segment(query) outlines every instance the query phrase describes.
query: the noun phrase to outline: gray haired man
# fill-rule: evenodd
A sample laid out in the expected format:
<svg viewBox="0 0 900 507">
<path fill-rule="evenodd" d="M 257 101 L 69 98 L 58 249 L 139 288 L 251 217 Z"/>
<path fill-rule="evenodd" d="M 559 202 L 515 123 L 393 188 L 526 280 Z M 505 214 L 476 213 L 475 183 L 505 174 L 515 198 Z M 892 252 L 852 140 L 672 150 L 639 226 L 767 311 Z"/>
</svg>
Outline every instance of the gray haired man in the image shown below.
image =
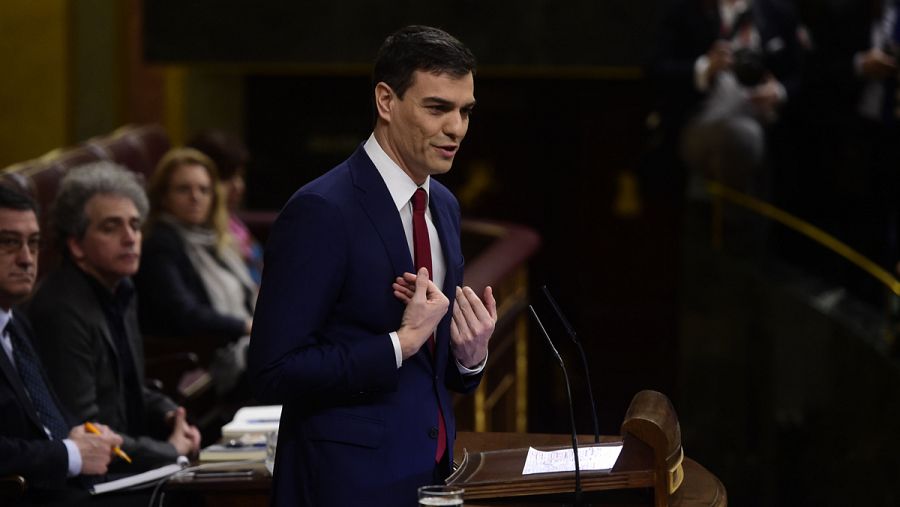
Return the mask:
<svg viewBox="0 0 900 507">
<path fill-rule="evenodd" d="M 51 218 L 63 256 L 62 265 L 41 284 L 29 309 L 37 335 L 41 337 L 40 352 L 62 403 L 79 420 L 102 420 L 124 437 L 123 450 L 135 459 L 129 471 L 175 461 L 176 456 L 196 454 L 201 436 L 197 429 L 186 422 L 185 410 L 164 396 L 144 386 L 143 342 L 138 327 L 134 289 L 130 278 L 139 268 L 141 248 L 141 224 L 148 210 L 148 200 L 134 174 L 110 162 L 99 162 L 74 169 L 62 180 Z"/>
</svg>

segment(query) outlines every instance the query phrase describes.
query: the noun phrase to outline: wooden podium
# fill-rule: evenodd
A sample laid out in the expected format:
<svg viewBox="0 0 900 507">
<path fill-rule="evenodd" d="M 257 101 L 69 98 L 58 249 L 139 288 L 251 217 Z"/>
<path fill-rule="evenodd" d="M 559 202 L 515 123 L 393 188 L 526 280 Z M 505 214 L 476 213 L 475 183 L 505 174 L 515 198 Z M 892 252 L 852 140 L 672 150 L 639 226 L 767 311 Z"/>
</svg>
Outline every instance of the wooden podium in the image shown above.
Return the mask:
<svg viewBox="0 0 900 507">
<path fill-rule="evenodd" d="M 622 437 L 603 437 L 602 443 L 623 443 L 623 450 L 616 465 L 610 472 L 583 472 L 585 506 L 725 507 L 727 503 L 725 488 L 716 477 L 691 459 L 683 456 L 677 418 L 667 398 L 657 392 L 643 391 L 634 397 L 622 427 Z M 569 435 L 557 434 L 458 432 L 454 454 L 459 460 L 467 452 L 470 460 L 453 478 L 467 490 L 465 507 L 509 506 L 536 507 L 571 504 L 575 478 L 573 473 L 543 474 L 537 480 L 520 476 L 528 446 L 545 450 L 567 448 L 572 441 Z M 172 479 L 164 487 L 168 507 L 262 507 L 268 505 L 272 479 L 262 464 L 251 467 L 253 474 L 240 478 L 218 479 L 183 476 Z M 585 445 L 593 445 L 593 437 L 585 435 L 579 439 Z"/>
<path fill-rule="evenodd" d="M 612 471 L 581 471 L 582 490 L 598 504 L 673 506 L 724 506 L 728 503 L 725 489 L 715 477 L 696 463 L 684 457 L 678 420 L 669 400 L 656 391 L 642 391 L 633 398 L 623 423 L 621 437 L 606 438 L 599 445 L 624 445 L 619 458 Z M 447 482 L 465 488 L 466 505 L 548 505 L 571 499 L 575 484 L 574 472 L 553 473 L 522 476 L 528 446 L 546 450 L 570 448 L 565 435 L 474 433 L 459 433 L 455 453 L 461 465 Z M 588 435 L 580 439 L 584 445 L 595 445 Z"/>
</svg>

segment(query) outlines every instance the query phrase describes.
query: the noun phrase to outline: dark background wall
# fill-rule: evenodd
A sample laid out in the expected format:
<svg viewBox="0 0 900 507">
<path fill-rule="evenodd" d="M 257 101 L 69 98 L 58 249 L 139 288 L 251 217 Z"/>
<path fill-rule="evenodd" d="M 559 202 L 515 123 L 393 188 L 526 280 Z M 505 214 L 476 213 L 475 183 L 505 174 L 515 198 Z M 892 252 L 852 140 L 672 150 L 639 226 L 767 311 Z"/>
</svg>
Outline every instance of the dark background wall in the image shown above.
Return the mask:
<svg viewBox="0 0 900 507">
<path fill-rule="evenodd" d="M 542 1 L 458 2 L 436 5 L 413 2 L 263 2 L 252 5 L 229 2 L 159 0 L 145 3 L 145 57 L 152 62 L 176 62 L 229 70 L 229 80 L 239 73 L 243 121 L 239 125 L 254 157 L 248 176 L 248 206 L 277 210 L 296 189 L 344 159 L 371 132 L 371 86 L 368 73 L 374 54 L 386 34 L 408 23 L 442 26 L 469 45 L 480 61 L 475 93 L 479 102 L 469 133 L 452 172 L 441 179 L 461 197 L 464 216 L 507 220 L 533 226 L 544 238 L 544 247 L 532 263 L 532 294 L 549 283 L 579 331 L 594 365 L 593 380 L 603 415 L 603 431 L 616 434 L 631 396 L 640 389 L 655 388 L 675 397 L 675 351 L 677 347 L 676 264 L 677 188 L 668 188 L 666 199 L 647 199 L 635 215 L 616 215 L 615 206 L 623 181 L 632 182 L 643 163 L 648 95 L 640 70 L 652 35 L 655 1 L 556 2 Z M 531 382 L 531 431 L 568 431 L 563 386 L 542 338 L 533 333 L 531 365 L 534 372 L 553 372 Z M 583 374 L 574 367 L 576 399 L 586 401 Z M 579 430 L 591 428 L 589 410 L 578 409 Z M 550 319 L 551 332 L 562 340 L 562 330 Z M 563 342 L 563 354 L 571 354 L 571 344 Z"/>
<path fill-rule="evenodd" d="M 484 65 L 603 65 L 620 66 L 637 64 L 653 26 L 646 21 L 654 15 L 656 2 L 649 0 L 583 0 L 560 2 L 549 0 L 501 0 L 486 2 L 471 0 L 435 3 L 413 1 L 372 2 L 361 0 L 337 2 L 325 0 L 301 1 L 267 0 L 252 2 L 201 0 L 156 0 L 145 3 L 146 57 L 152 61 L 213 62 L 297 62 L 307 64 L 370 64 L 377 48 L 386 35 L 402 25 L 427 24 L 443 28 L 467 43 Z"/>
<path fill-rule="evenodd" d="M 383 36 L 407 23 L 440 25 L 468 44 L 481 61 L 476 82 L 477 112 L 452 172 L 440 178 L 460 197 L 465 217 L 509 220 L 533 227 L 543 238 L 543 248 L 531 262 L 531 295 L 542 315 L 550 315 L 538 293 L 548 283 L 578 332 L 590 359 L 593 390 L 598 398 L 601 432 L 616 435 L 631 396 L 641 389 L 655 389 L 669 395 L 681 417 L 686 452 L 723 479 L 733 505 L 849 504 L 895 505 L 898 493 L 890 481 L 900 444 L 890 431 L 896 419 L 898 366 L 876 331 L 861 329 L 859 314 L 840 316 L 816 306 L 815 289 L 793 283 L 794 277 L 753 259 L 710 248 L 709 201 L 685 201 L 681 166 L 655 152 L 646 121 L 653 105 L 641 66 L 652 38 L 658 2 L 649 0 L 456 2 L 436 5 L 418 2 L 234 2 L 154 0 L 144 3 L 145 57 L 152 65 L 178 65 L 184 76 L 185 134 L 210 125 L 241 131 L 254 157 L 248 172 L 248 206 L 259 209 L 278 209 L 294 190 L 344 159 L 371 131 L 369 68 Z M 564 383 L 542 337 L 532 328 L 530 346 L 529 431 L 568 432 Z M 573 374 L 578 432 L 591 431 L 584 376 L 574 349 L 554 318 L 544 317 Z M 785 231 L 771 228 L 772 237 L 784 238 Z M 806 268 L 816 261 L 801 256 Z"/>
</svg>

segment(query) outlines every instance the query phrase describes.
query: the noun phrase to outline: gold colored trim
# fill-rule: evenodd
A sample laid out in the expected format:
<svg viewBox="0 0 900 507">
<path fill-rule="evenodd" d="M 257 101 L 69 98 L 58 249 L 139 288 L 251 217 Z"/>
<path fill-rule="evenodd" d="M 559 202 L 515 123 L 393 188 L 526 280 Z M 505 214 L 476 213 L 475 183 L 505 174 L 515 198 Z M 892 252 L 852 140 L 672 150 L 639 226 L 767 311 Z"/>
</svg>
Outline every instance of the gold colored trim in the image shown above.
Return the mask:
<svg viewBox="0 0 900 507">
<path fill-rule="evenodd" d="M 516 415 L 515 419 L 516 431 L 522 433 L 527 431 L 528 373 L 528 318 L 523 311 L 515 322 L 516 360 L 516 382 L 515 405 Z M 517 276 L 517 285 L 527 292 L 528 278 L 527 269 L 521 268 Z"/>
<path fill-rule="evenodd" d="M 316 76 L 351 77 L 370 77 L 372 70 L 371 64 L 353 63 L 344 63 L 236 62 L 206 63 L 189 61 L 173 60 L 159 63 L 202 71 L 236 74 Z M 561 79 L 620 80 L 628 81 L 641 79 L 643 75 L 641 68 L 636 66 L 547 65 L 536 66 L 524 65 L 482 65 L 477 70 L 478 76 L 490 78 Z"/>
<path fill-rule="evenodd" d="M 512 374 L 506 374 L 486 399 L 484 404 L 487 411 L 493 410 L 495 406 L 510 389 L 515 384 L 515 376 Z"/>
<path fill-rule="evenodd" d="M 680 451 L 680 455 L 676 462 L 669 469 L 667 473 L 668 490 L 669 494 L 674 493 L 682 484 L 684 477 L 683 465 L 684 455 L 683 447 Z"/>
<path fill-rule="evenodd" d="M 900 282 L 890 273 L 849 246 L 823 230 L 766 202 L 747 195 L 714 181 L 707 181 L 707 190 L 711 195 L 719 197 L 764 216 L 808 237 L 836 253 L 869 274 L 882 283 L 896 295 L 900 296 Z"/>
<path fill-rule="evenodd" d="M 185 112 L 185 80 L 187 71 L 184 67 L 165 67 L 164 74 L 165 100 L 165 125 L 173 146 L 182 145 L 185 141 L 186 137 Z"/>
<path fill-rule="evenodd" d="M 474 424 L 476 432 L 483 432 L 487 431 L 487 413 L 485 408 L 486 402 L 486 387 L 484 382 L 482 381 L 474 395 Z"/>
</svg>

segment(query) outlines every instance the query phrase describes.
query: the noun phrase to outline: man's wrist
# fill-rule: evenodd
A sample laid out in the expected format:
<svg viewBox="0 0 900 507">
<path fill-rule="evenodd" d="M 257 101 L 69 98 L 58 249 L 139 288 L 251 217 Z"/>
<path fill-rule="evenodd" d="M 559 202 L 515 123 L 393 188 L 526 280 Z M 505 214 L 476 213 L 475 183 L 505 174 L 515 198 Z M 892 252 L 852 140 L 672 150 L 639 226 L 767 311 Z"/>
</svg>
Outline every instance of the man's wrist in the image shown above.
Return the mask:
<svg viewBox="0 0 900 507">
<path fill-rule="evenodd" d="M 464 375 L 473 375 L 481 373 L 485 366 L 488 358 L 488 354 L 486 351 L 484 358 L 476 365 L 470 368 L 464 365 L 457 358 L 456 360 L 457 368 L 460 373 Z"/>
<path fill-rule="evenodd" d="M 73 440 L 69 439 L 65 439 L 61 441 L 65 445 L 67 453 L 67 477 L 74 477 L 81 474 L 82 466 L 82 458 L 79 449 Z"/>
<path fill-rule="evenodd" d="M 395 356 L 396 366 L 399 370 L 402 364 L 402 350 L 400 344 L 399 337 L 396 331 L 388 334 L 391 340 L 394 351 Z"/>
</svg>

